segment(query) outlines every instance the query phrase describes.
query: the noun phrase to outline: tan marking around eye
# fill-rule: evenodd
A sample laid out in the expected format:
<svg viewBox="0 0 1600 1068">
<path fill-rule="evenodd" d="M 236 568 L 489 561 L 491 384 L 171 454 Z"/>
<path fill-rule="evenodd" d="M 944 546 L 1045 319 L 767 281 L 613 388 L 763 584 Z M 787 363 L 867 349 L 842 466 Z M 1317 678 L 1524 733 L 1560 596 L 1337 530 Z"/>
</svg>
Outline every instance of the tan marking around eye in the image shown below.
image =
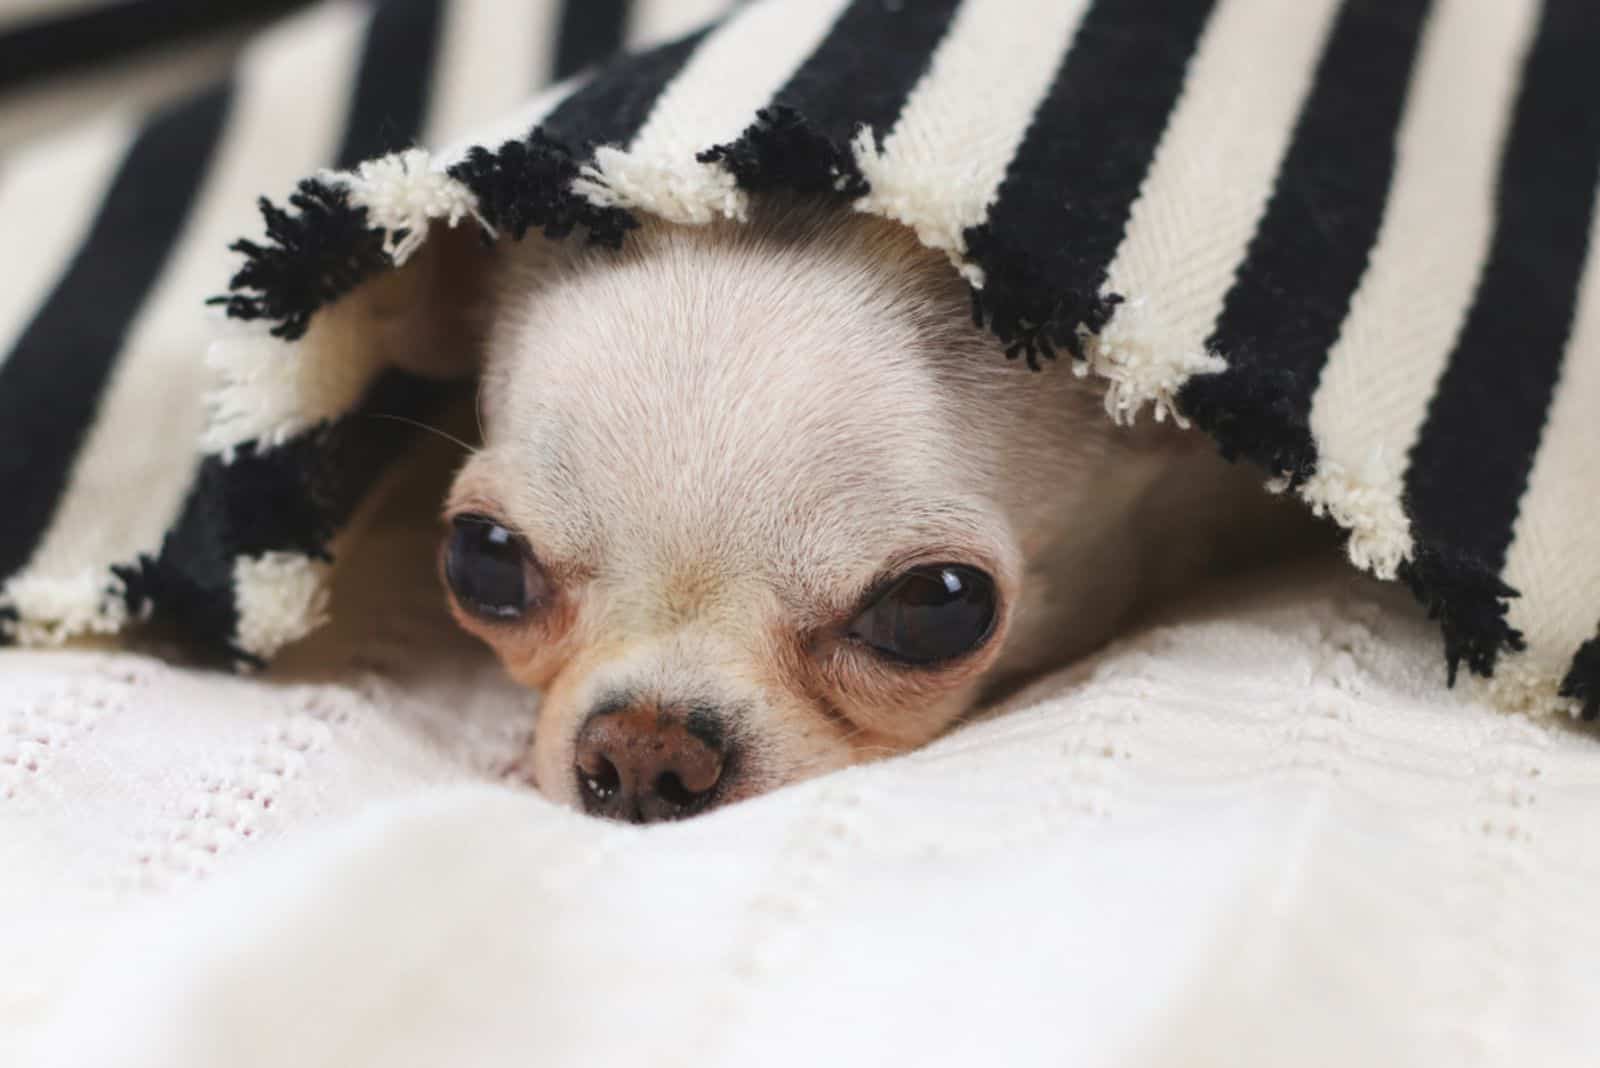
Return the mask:
<svg viewBox="0 0 1600 1068">
<path fill-rule="evenodd" d="M 489 645 L 510 675 L 519 683 L 536 688 L 544 687 L 571 656 L 577 644 L 578 592 L 548 576 L 546 596 L 525 621 L 504 623 L 485 620 L 463 608 L 456 599 L 444 577 L 444 545 L 442 541 L 437 564 L 450 611 L 460 626 Z"/>
</svg>

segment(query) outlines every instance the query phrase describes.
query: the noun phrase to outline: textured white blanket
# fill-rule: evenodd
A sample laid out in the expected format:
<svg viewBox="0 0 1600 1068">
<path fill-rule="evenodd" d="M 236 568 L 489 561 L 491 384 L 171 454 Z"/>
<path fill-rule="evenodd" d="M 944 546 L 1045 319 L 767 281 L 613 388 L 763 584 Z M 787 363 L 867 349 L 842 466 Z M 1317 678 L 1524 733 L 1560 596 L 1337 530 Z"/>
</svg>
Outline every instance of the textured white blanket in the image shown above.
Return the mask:
<svg viewBox="0 0 1600 1068">
<path fill-rule="evenodd" d="M 397 522 L 365 545 L 344 581 L 366 605 L 261 680 L 201 674 L 124 652 L 0 653 L 0 1065 L 177 1067 L 658 1064 L 1267 1065 L 1591 1065 L 1600 1049 L 1600 834 L 1600 743 L 1564 724 L 1532 724 L 1442 689 L 1436 634 L 1395 591 L 1343 576 L 1343 566 L 1275 578 L 1193 606 L 1023 697 L 1017 710 L 905 759 L 806 784 L 684 825 L 641 830 L 593 824 L 502 786 L 532 725 L 526 699 L 440 617 L 437 590 L 392 579 L 415 572 L 426 535 Z M 0 142 L 54 121 L 31 100 L 0 109 Z"/>
<path fill-rule="evenodd" d="M 257 681 L 200 675 L 124 653 L 4 653 L 0 671 L 0 1064 L 134 1066 L 383 1065 L 955 1063 L 966 1064 L 1590 1064 L 1600 1043 L 1600 930 L 1591 889 L 1600 883 L 1600 744 L 1570 726 L 1516 720 L 1441 686 L 1434 633 L 1397 594 L 1331 570 L 1278 576 L 1189 608 L 1017 700 L 1017 708 L 910 757 L 803 785 L 681 825 L 640 829 L 593 823 L 495 783 L 516 758 L 532 711 L 439 616 L 435 591 L 392 581 L 426 535 L 393 525 L 371 540 L 346 581 L 374 602 L 315 650 Z"/>
</svg>

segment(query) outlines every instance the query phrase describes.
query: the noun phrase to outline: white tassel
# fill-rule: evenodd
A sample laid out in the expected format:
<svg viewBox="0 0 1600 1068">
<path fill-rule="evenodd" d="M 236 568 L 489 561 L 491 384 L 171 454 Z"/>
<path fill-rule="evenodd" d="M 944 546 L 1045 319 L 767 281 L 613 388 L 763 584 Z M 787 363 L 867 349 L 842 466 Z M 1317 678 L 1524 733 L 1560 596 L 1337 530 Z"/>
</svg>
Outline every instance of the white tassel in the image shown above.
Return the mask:
<svg viewBox="0 0 1600 1068">
<path fill-rule="evenodd" d="M 1395 579 L 1399 567 L 1412 555 L 1413 545 L 1409 522 L 1401 506 L 1401 469 L 1381 446 L 1371 451 L 1361 471 L 1352 473 L 1337 462 L 1323 457 L 1318 470 L 1301 488 L 1301 496 L 1318 516 L 1328 515 L 1350 532 L 1347 549 L 1352 564 L 1385 580 Z"/>
<path fill-rule="evenodd" d="M 360 164 L 354 172 L 325 173 L 324 177 L 329 183 L 343 185 L 349 190 L 351 203 L 365 209 L 372 224 L 385 230 L 385 249 L 396 266 L 402 265 L 423 246 L 433 221 L 443 221 L 453 228 L 470 215 L 491 235 L 495 232 L 479 211 L 477 198 L 470 188 L 433 167 L 428 151 L 415 147 Z"/>
<path fill-rule="evenodd" d="M 1112 321 L 1100 335 L 1088 339 L 1088 368 L 1108 382 L 1104 405 L 1110 417 L 1120 425 L 1131 425 L 1148 404 L 1157 423 L 1170 418 L 1185 430 L 1191 425 L 1178 409 L 1176 397 L 1192 376 L 1224 372 L 1229 365 L 1221 356 L 1205 351 L 1158 351 L 1139 340 L 1149 335 L 1140 322 L 1146 315 L 1143 301 L 1132 301 L 1119 307 Z"/>
<path fill-rule="evenodd" d="M 326 623 L 328 616 L 330 566 L 297 553 L 271 552 L 256 558 L 238 558 L 234 570 L 234 585 L 239 611 L 239 624 L 234 640 L 241 650 L 264 659 L 269 658 L 284 646 L 306 635 Z"/>
<path fill-rule="evenodd" d="M 747 221 L 750 201 L 731 173 L 719 166 L 691 161 L 644 158 L 604 145 L 596 150 L 593 163 L 584 167 L 571 189 L 596 206 L 640 210 L 668 221 L 686 225 L 702 225 L 721 219 Z"/>
<path fill-rule="evenodd" d="M 118 633 L 128 621 L 127 605 L 119 585 L 104 569 L 89 568 L 68 576 L 26 575 L 13 579 L 0 596 L 0 605 L 15 611 L 17 621 L 5 625 L 7 634 L 20 644 L 32 646 L 52 646 L 86 635 L 105 635 Z"/>
</svg>

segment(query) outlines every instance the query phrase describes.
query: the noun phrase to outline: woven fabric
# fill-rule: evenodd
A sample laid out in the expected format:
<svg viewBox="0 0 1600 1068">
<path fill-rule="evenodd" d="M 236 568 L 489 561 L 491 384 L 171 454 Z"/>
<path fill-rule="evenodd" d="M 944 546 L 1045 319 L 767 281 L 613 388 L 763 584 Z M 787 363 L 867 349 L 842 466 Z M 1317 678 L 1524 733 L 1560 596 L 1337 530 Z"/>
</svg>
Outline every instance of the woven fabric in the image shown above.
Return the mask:
<svg viewBox="0 0 1600 1068">
<path fill-rule="evenodd" d="M 163 619 L 238 661 L 258 662 L 318 624 L 335 543 L 409 435 L 372 414 L 425 416 L 449 389 L 388 366 L 381 329 L 363 317 L 357 292 L 397 266 L 428 260 L 430 234 L 451 225 L 518 240 L 533 230 L 618 245 L 644 213 L 687 224 L 744 215 L 750 197 L 784 187 L 906 223 L 964 274 L 1001 353 L 1038 368 L 1063 354 L 1106 381 L 1108 414 L 1189 420 L 1347 529 L 1354 564 L 1408 585 L 1441 623 L 1448 663 L 1488 678 L 1506 706 L 1600 711 L 1600 538 L 1592 458 L 1600 454 L 1600 257 L 1593 256 L 1600 164 L 1600 25 L 1586 0 L 921 0 L 757 0 L 716 23 L 524 100 L 529 81 L 577 71 L 659 18 L 654 5 L 390 1 L 373 7 L 325 6 L 261 44 L 231 81 L 120 135 L 53 149 L 21 172 L 66 208 L 37 223 L 44 250 L 0 308 L 3 487 L 15 510 L 0 540 L 10 634 L 30 641 Z M 258 328 L 215 346 L 216 407 L 206 420 L 197 297 L 245 197 L 315 173 L 266 214 L 266 236 L 247 240 L 224 311 Z M 35 210 L 44 193 L 14 176 L 0 190 L 0 218 Z M 444 129 L 467 117 L 485 123 L 456 141 Z M 155 436 L 148 421 L 162 404 L 175 409 Z"/>
<path fill-rule="evenodd" d="M 1561 722 L 1530 722 L 1443 688 L 1434 635 L 1398 591 L 1329 565 L 1221 590 L 1019 697 L 1003 716 L 967 727 L 914 754 L 802 784 L 683 823 L 640 828 L 597 822 L 499 784 L 530 728 L 526 694 L 502 680 L 492 656 L 455 632 L 428 574 L 395 582 L 429 532 L 396 536 L 382 523 L 339 579 L 373 587 L 369 623 L 343 620 L 254 679 L 186 669 L 127 653 L 0 652 L 0 1064 L 44 1068 L 642 1064 L 746 1065 L 1439 1066 L 1574 1068 L 1592 1064 L 1599 1037 L 1600 921 L 1588 896 L 1600 873 L 1593 815 L 1600 778 L 1595 739 Z"/>
<path fill-rule="evenodd" d="M 226 4 L 205 0 L 0 0 L 0 92 L 73 72 L 102 68 L 106 63 L 154 48 L 164 49 L 171 57 L 173 46 L 240 23 L 249 23 L 303 4 L 308 0 L 230 0 Z"/>
</svg>

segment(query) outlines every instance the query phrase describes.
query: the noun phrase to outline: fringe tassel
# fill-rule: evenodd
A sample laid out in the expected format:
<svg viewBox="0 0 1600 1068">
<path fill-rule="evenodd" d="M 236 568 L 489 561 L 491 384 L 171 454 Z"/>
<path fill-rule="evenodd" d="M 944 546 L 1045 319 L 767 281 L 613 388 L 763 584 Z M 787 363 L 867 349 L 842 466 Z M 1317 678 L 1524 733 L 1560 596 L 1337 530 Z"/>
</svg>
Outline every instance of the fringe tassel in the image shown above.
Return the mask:
<svg viewBox="0 0 1600 1068">
<path fill-rule="evenodd" d="M 1011 249 L 986 225 L 970 228 L 964 234 L 966 257 L 980 270 L 984 285 L 974 291 L 974 320 L 979 327 L 986 327 L 1003 343 L 1007 359 L 1024 358 L 1030 370 L 1041 370 L 1040 358 L 1055 360 L 1059 349 L 1068 351 L 1081 368 L 1087 368 L 1089 339 L 1103 331 L 1124 299 L 1121 295 L 1084 292 L 1058 292 L 1038 283 L 1039 274 L 1027 257 Z"/>
<path fill-rule="evenodd" d="M 1461 664 L 1465 663 L 1473 674 L 1487 678 L 1493 675 L 1497 657 L 1503 652 L 1522 652 L 1526 646 L 1522 635 L 1506 621 L 1506 601 L 1521 595 L 1501 580 L 1497 573 L 1471 560 L 1446 558 L 1436 550 L 1425 549 L 1399 567 L 1399 576 L 1427 610 L 1430 619 L 1438 620 L 1444 637 L 1449 684 L 1454 687 Z"/>
<path fill-rule="evenodd" d="M 320 178 L 302 180 L 286 211 L 263 197 L 258 203 L 266 225 L 266 244 L 244 239 L 229 246 L 247 259 L 230 283 L 231 294 L 214 298 L 209 303 L 223 306 L 229 317 L 244 320 L 267 320 L 275 324 L 270 333 L 289 341 L 303 336 L 313 315 L 375 274 L 392 266 L 382 230 L 371 227 L 366 210 L 351 204 L 349 189 Z"/>
<path fill-rule="evenodd" d="M 708 149 L 696 156 L 700 163 L 721 165 L 743 190 L 754 194 L 782 188 L 803 194 L 838 196 L 854 200 L 867 194 L 869 186 L 848 146 L 838 144 L 792 108 L 779 106 L 758 111 L 757 120 L 736 141 Z"/>
<path fill-rule="evenodd" d="M 538 230 L 550 239 L 563 239 L 580 227 L 587 229 L 590 242 L 618 249 L 627 233 L 639 225 L 629 212 L 615 207 L 598 207 L 571 191 L 572 184 L 579 176 L 581 164 L 568 147 L 536 129 L 527 139 L 508 142 L 494 153 L 480 147 L 472 149 L 464 160 L 447 169 L 450 177 L 471 189 L 477 198 L 477 209 L 489 226 L 520 241 L 530 230 Z"/>
<path fill-rule="evenodd" d="M 972 284 L 974 321 L 998 337 L 1009 359 L 1023 359 L 1035 372 L 1065 350 L 1080 374 L 1098 370 L 1109 381 L 1108 402 L 1115 418 L 1128 419 L 1147 401 L 1180 420 L 1191 419 L 1213 436 L 1228 459 L 1246 457 L 1270 471 L 1279 490 L 1302 488 L 1316 476 L 1316 455 L 1308 426 L 1287 401 L 1291 382 L 1275 383 L 1271 371 L 1250 380 L 1213 374 L 1222 358 L 1202 353 L 1179 365 L 1119 368 L 1094 346 L 1123 303 L 1119 294 L 1055 291 L 1039 284 L 1037 265 L 985 226 L 978 226 L 938 243 Z M 242 241 L 233 246 L 248 258 L 222 302 L 232 318 L 272 320 L 275 336 L 301 337 L 313 314 L 421 243 L 414 224 L 388 230 L 381 223 L 409 220 L 416 207 L 408 198 L 382 220 L 351 199 L 348 176 L 304 181 L 284 211 L 263 200 L 268 243 Z M 557 240 L 583 228 L 593 243 L 616 248 L 639 222 L 626 208 L 585 198 L 575 190 L 593 153 L 580 157 L 565 144 L 537 129 L 523 140 L 507 142 L 494 152 L 478 147 L 444 173 L 457 187 L 417 208 L 428 218 L 474 214 L 489 240 L 500 234 L 521 240 L 531 229 Z M 1518 594 L 1476 562 L 1445 559 L 1431 551 L 1416 553 L 1392 539 L 1361 548 L 1376 570 L 1399 575 L 1442 627 L 1452 685 L 1463 662 L 1476 675 L 1491 676 L 1499 653 L 1523 650 L 1523 637 L 1505 621 L 1505 600 Z M 873 192 L 860 161 L 863 146 L 838 144 L 794 110 L 779 107 L 763 111 L 738 140 L 700 152 L 697 162 L 724 168 L 742 192 L 789 190 L 861 201 Z M 119 574 L 129 590 L 129 603 L 211 603 L 184 588 L 157 561 Z M 1586 645 L 1563 685 L 1563 695 L 1583 701 L 1586 715 L 1600 714 L 1600 639 Z M 1360 502 L 1327 481 L 1311 485 L 1308 499 L 1337 518 Z M 318 530 L 313 542 L 324 544 L 329 531 Z"/>
<path fill-rule="evenodd" d="M 1561 684 L 1560 695 L 1578 702 L 1581 706 L 1581 718 L 1587 721 L 1593 721 L 1600 717 L 1600 638 L 1594 638 L 1583 644 L 1575 657 L 1571 668 Z"/>
</svg>

